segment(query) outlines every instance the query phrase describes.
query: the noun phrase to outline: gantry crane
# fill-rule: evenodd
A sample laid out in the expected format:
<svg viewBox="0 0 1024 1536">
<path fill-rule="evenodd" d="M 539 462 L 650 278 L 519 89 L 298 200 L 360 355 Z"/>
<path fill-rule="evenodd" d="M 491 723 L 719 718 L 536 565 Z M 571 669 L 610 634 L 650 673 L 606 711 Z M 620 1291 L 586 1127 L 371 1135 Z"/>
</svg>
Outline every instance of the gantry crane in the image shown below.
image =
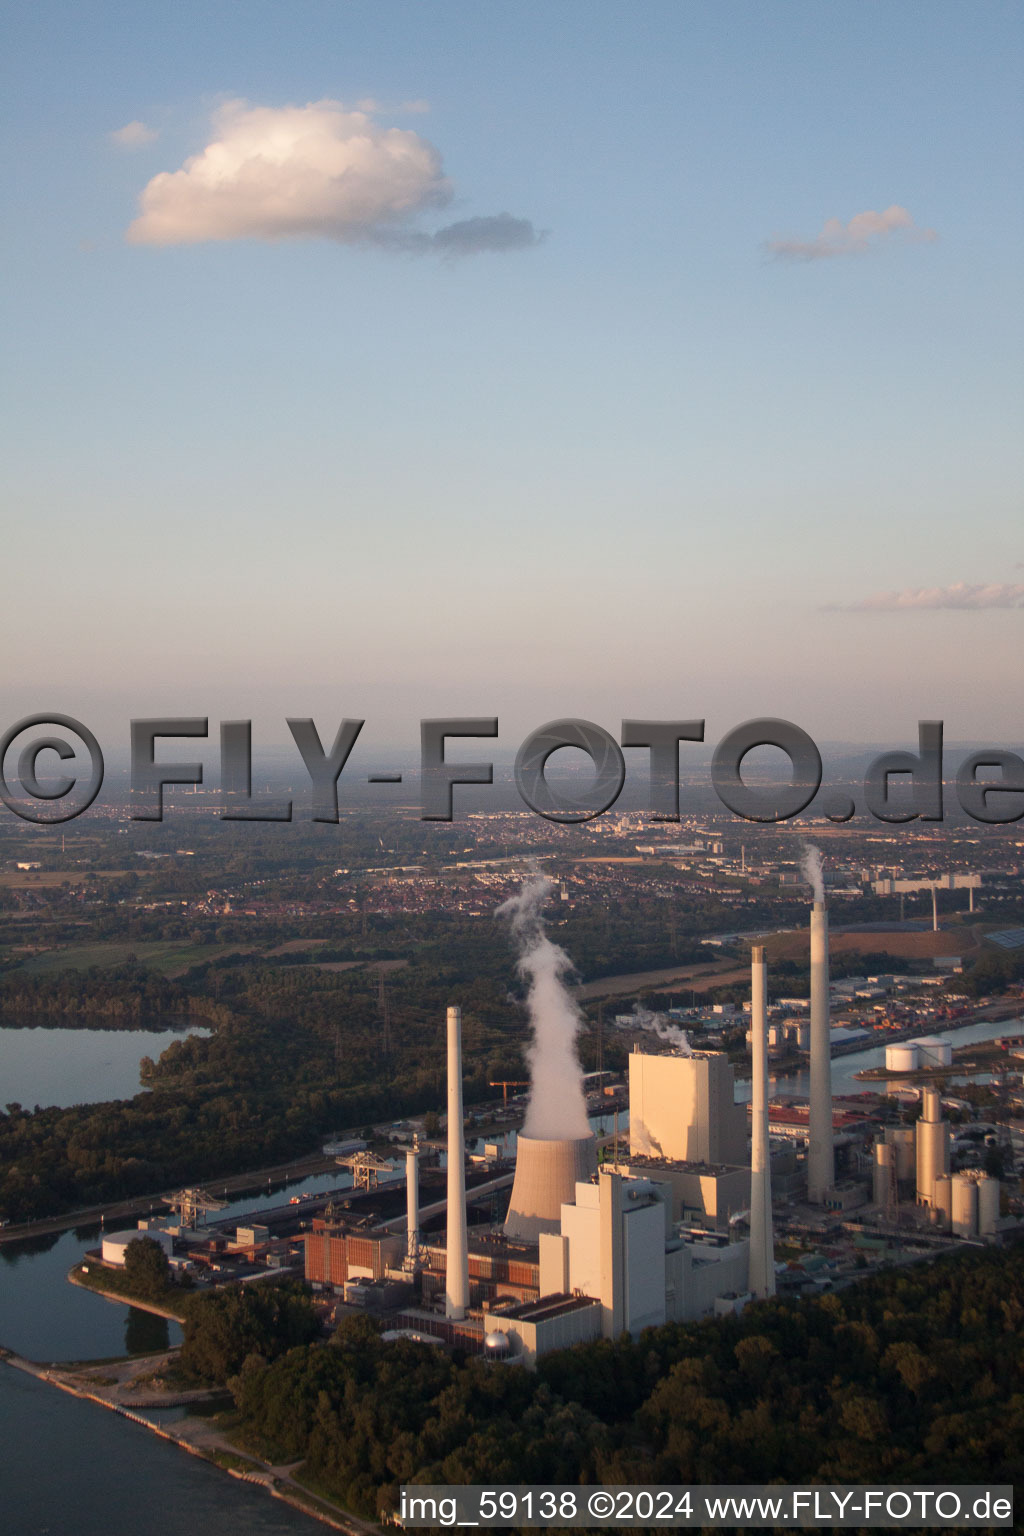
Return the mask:
<svg viewBox="0 0 1024 1536">
<path fill-rule="evenodd" d="M 351 1170 L 355 1189 L 369 1190 L 378 1187 L 380 1173 L 394 1173 L 394 1165 L 371 1151 L 362 1150 L 334 1159 L 337 1165 Z"/>
<path fill-rule="evenodd" d="M 223 1210 L 229 1203 L 225 1200 L 217 1199 L 201 1188 L 189 1187 L 179 1191 L 167 1199 L 170 1206 L 179 1213 L 179 1224 L 184 1227 L 196 1228 L 199 1215 L 212 1211 Z"/>
</svg>

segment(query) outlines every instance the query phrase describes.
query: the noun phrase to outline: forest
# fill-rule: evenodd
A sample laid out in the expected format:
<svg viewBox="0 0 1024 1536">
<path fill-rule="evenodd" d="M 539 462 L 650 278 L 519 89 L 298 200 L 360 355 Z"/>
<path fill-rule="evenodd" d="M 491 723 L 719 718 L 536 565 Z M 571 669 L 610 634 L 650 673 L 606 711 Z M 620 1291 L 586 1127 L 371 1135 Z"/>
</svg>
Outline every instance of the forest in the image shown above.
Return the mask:
<svg viewBox="0 0 1024 1536">
<path fill-rule="evenodd" d="M 1024 1244 L 1002 1250 L 968 1251 L 865 1278 L 845 1291 L 796 1302 L 777 1299 L 750 1307 L 739 1317 L 667 1326 L 548 1355 L 535 1373 L 443 1352 L 411 1341 L 384 1342 L 373 1319 L 359 1314 L 343 1320 L 329 1344 L 296 1341 L 309 1324 L 303 1301 L 293 1289 L 276 1303 L 236 1301 L 237 1325 L 226 1301 L 213 1321 L 202 1316 L 207 1297 L 192 1301 L 183 1355 L 201 1379 L 228 1383 L 235 1397 L 239 1443 L 272 1462 L 302 1461 L 301 1479 L 364 1516 L 395 1507 L 401 1483 L 809 1484 L 1015 1483 L 1024 1478 Z"/>
</svg>

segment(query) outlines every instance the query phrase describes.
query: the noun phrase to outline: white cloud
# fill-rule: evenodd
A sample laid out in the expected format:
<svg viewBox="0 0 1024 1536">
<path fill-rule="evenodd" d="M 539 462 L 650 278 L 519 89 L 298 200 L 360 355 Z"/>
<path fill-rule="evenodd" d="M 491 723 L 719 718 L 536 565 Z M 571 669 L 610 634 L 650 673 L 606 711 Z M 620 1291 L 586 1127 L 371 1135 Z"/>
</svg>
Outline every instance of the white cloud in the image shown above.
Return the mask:
<svg viewBox="0 0 1024 1536">
<path fill-rule="evenodd" d="M 778 237 L 766 242 L 766 249 L 778 258 L 801 261 L 811 261 L 864 253 L 881 241 L 896 236 L 905 241 L 932 242 L 939 238 L 934 230 L 918 227 L 907 210 L 899 205 L 893 205 L 879 213 L 871 209 L 855 215 L 845 224 L 837 218 L 828 219 L 819 234 L 811 240 L 803 240 L 793 237 Z"/>
<path fill-rule="evenodd" d="M 111 132 L 109 136 L 112 142 L 122 147 L 131 148 L 140 147 L 151 143 L 157 139 L 158 135 L 156 130 L 139 120 L 133 120 L 117 130 Z"/>
<path fill-rule="evenodd" d="M 344 243 L 370 242 L 413 252 L 435 247 L 444 254 L 525 247 L 538 241 L 530 223 L 507 214 L 466 220 L 430 235 L 411 226 L 418 214 L 445 206 L 454 195 L 435 146 L 412 130 L 381 127 L 373 118 L 370 101 L 361 104 L 368 110 L 348 110 L 338 101 L 326 100 L 300 107 L 266 108 L 239 101 L 228 102 L 215 114 L 211 141 L 178 170 L 155 175 L 141 194 L 139 215 L 126 234 L 134 244 L 168 245 L 240 239 L 328 238 Z"/>
<path fill-rule="evenodd" d="M 847 611 L 875 612 L 932 609 L 972 610 L 1024 608 L 1024 584 L 1016 583 L 973 584 L 961 581 L 946 587 L 907 589 L 875 595 L 847 605 L 831 605 Z"/>
</svg>

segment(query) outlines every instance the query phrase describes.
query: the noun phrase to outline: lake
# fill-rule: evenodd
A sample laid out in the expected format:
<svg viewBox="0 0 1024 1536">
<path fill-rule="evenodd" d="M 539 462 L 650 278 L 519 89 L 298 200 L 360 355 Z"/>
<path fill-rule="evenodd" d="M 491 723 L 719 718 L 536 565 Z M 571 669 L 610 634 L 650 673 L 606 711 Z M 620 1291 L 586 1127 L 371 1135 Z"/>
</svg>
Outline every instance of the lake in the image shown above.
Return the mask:
<svg viewBox="0 0 1024 1536">
<path fill-rule="evenodd" d="M 139 1067 L 144 1055 L 156 1059 L 172 1042 L 188 1035 L 207 1035 L 211 1032 L 184 1019 L 163 1020 L 155 1028 L 129 1029 L 74 1028 L 41 1026 L 21 1027 L 5 1022 L 0 1026 L 0 1105 L 15 1101 L 27 1108 L 71 1105 L 131 1098 L 141 1091 Z"/>
</svg>

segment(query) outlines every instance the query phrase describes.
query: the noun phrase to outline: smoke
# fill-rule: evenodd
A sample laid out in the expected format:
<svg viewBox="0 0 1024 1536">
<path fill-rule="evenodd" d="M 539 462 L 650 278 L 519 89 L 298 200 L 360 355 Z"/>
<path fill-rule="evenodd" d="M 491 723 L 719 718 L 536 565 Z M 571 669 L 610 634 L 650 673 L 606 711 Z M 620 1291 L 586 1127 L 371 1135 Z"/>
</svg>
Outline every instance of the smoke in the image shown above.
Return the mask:
<svg viewBox="0 0 1024 1536">
<path fill-rule="evenodd" d="M 679 1054 L 685 1056 L 694 1055 L 687 1034 L 683 1029 L 670 1023 L 664 1014 L 650 1011 L 636 1003 L 632 1014 L 627 1021 L 621 1022 L 616 1019 L 616 1026 L 625 1029 L 639 1029 L 654 1033 L 660 1039 L 675 1045 Z"/>
<path fill-rule="evenodd" d="M 532 1085 L 522 1134 L 538 1139 L 563 1140 L 581 1138 L 591 1134 L 586 1108 L 582 1069 L 576 1050 L 576 1039 L 583 1018 L 561 978 L 574 968 L 568 954 L 546 936 L 542 912 L 552 885 L 541 875 L 525 880 L 519 894 L 499 906 L 495 915 L 508 917 L 518 953 L 517 970 L 529 982 L 527 1002 L 533 1039 L 526 1052 Z"/>
<path fill-rule="evenodd" d="M 639 1155 L 661 1158 L 665 1155 L 660 1144 L 642 1121 L 631 1116 L 630 1125 L 630 1141 L 631 1151 Z"/>
<path fill-rule="evenodd" d="M 824 879 L 822 857 L 819 849 L 815 845 L 804 841 L 801 868 L 806 882 L 813 888 L 814 901 L 824 903 L 825 898 Z"/>
</svg>

